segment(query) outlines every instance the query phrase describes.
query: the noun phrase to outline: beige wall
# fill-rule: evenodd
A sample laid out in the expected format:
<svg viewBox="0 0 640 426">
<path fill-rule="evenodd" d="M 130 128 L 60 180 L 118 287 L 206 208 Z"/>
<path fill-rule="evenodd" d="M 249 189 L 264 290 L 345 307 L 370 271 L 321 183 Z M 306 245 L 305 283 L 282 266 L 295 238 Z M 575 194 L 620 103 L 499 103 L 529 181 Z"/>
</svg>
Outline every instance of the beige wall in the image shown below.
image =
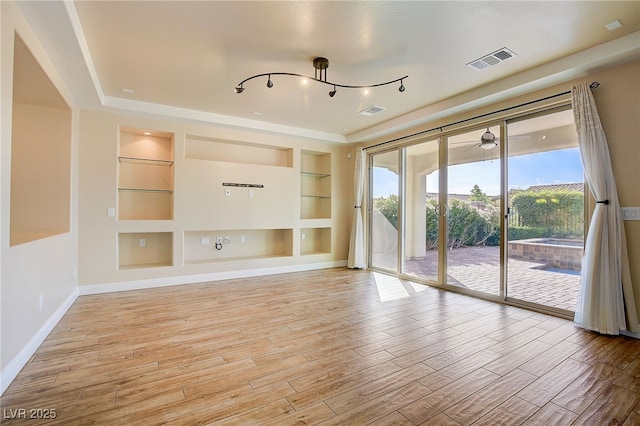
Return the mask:
<svg viewBox="0 0 640 426">
<path fill-rule="evenodd" d="M 601 84 L 599 88 L 593 91 L 600 117 L 608 139 L 610 153 L 620 201 L 621 207 L 636 207 L 640 206 L 640 136 L 640 71 L 640 60 L 603 70 L 595 71 L 581 78 L 479 109 L 471 110 L 465 113 L 443 118 L 371 142 L 367 145 L 378 143 L 445 125 L 476 116 L 510 107 L 570 90 L 572 85 L 580 81 L 592 82 L 597 81 Z M 636 304 L 640 313 L 640 262 L 636 261 L 640 258 L 640 221 L 625 221 L 625 229 L 627 237 L 632 279 L 634 286 Z M 456 98 L 452 98 L 446 105 L 455 105 Z M 563 99 L 569 99 L 568 95 Z"/>
<path fill-rule="evenodd" d="M 64 109 L 13 103 L 11 167 L 10 232 L 10 244 L 14 245 L 68 232 L 70 228 L 71 122 L 71 111 Z"/>
<path fill-rule="evenodd" d="M 136 286 L 135 281 L 177 277 L 184 282 L 209 279 L 212 274 L 232 274 L 265 268 L 287 268 L 341 264 L 347 259 L 351 208 L 353 158 L 346 158 L 353 148 L 320 141 L 212 126 L 196 125 L 178 121 L 145 118 L 102 112 L 83 110 L 80 118 L 79 241 L 79 286 L 133 282 L 132 287 Z M 107 216 L 108 208 L 117 208 L 118 140 L 120 127 L 174 133 L 174 220 L 120 220 Z M 306 150 L 331 153 L 332 215 L 330 219 L 300 219 L 300 171 L 301 153 Z M 168 232 L 173 234 L 173 265 L 153 268 L 118 268 L 117 235 L 126 232 Z M 195 138 L 202 145 L 208 140 L 218 147 L 220 141 L 241 144 L 243 155 L 237 156 L 232 152 L 227 153 L 233 161 L 222 161 L 188 158 L 198 154 L 185 155 L 185 145 Z M 311 227 L 332 227 L 331 254 L 301 255 L 301 229 Z M 243 163 L 245 157 L 250 162 L 252 154 L 256 163 L 274 161 L 263 157 L 267 151 L 259 148 L 263 146 L 292 149 L 293 162 L 288 166 Z M 217 254 L 211 246 L 201 248 L 199 234 L 203 237 L 233 236 L 232 243 Z M 232 197 L 226 197 L 222 182 L 263 184 L 264 188 L 254 189 L 254 197 L 249 197 L 247 188 L 230 188 Z M 289 248 L 275 248 L 283 241 L 273 241 L 274 238 L 289 238 L 287 233 L 257 233 L 252 231 L 263 229 L 289 229 L 292 236 Z M 274 246 L 273 258 L 252 257 L 254 252 L 269 251 L 268 245 Z M 194 256 L 219 256 L 208 262 L 194 262 Z M 239 237 L 246 229 L 246 238 L 253 239 L 244 246 L 239 244 Z M 245 144 L 258 144 L 255 155 Z"/>
<path fill-rule="evenodd" d="M 76 239 L 75 198 L 77 134 L 74 126 L 77 120 L 77 113 L 74 109 L 69 94 L 43 49 L 13 2 L 2 1 L 1 6 L 1 45 L 0 106 L 1 122 L 0 181 L 0 233 L 1 255 L 0 268 L 1 280 L 0 284 L 1 336 L 0 366 L 3 390 L 19 371 L 75 298 L 77 287 L 75 276 L 77 243 Z M 67 183 L 66 193 L 71 195 L 61 202 L 69 204 L 57 215 L 57 221 L 65 222 L 65 229 L 57 229 L 57 235 L 10 247 L 10 221 L 11 179 L 12 173 L 11 152 L 14 80 L 13 72 L 14 56 L 14 37 L 17 31 L 52 83 L 71 107 L 71 113 L 63 113 L 64 121 L 72 123 L 70 132 L 66 131 L 71 140 L 66 140 L 66 164 L 60 171 Z M 47 125 L 42 121 L 29 119 L 25 126 L 37 127 Z M 21 106 L 17 109 L 35 109 L 42 113 L 42 108 Z M 56 162 L 61 160 L 56 156 L 52 156 L 48 160 Z"/>
</svg>

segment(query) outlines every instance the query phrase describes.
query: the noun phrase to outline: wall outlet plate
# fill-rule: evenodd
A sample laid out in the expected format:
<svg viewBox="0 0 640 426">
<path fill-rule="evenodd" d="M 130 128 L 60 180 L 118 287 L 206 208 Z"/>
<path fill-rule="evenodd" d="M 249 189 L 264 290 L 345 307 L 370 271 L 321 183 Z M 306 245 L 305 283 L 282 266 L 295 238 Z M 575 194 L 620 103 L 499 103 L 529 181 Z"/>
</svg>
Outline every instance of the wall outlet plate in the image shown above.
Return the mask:
<svg viewBox="0 0 640 426">
<path fill-rule="evenodd" d="M 621 208 L 622 212 L 623 220 L 636 220 L 634 221 L 640 220 L 640 207 L 623 207 Z"/>
<path fill-rule="evenodd" d="M 201 237 L 201 245 L 209 245 L 210 243 L 210 238 L 208 237 Z"/>
</svg>

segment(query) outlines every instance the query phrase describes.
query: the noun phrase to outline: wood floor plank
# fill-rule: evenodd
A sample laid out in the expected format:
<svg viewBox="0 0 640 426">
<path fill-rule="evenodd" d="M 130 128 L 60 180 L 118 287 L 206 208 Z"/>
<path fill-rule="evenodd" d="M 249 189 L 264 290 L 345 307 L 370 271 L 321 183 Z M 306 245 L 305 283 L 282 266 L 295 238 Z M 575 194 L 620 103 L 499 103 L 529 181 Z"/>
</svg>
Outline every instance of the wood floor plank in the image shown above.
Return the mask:
<svg viewBox="0 0 640 426">
<path fill-rule="evenodd" d="M 553 399 L 557 395 L 574 382 L 578 378 L 589 370 L 589 365 L 581 363 L 572 359 L 567 359 L 538 378 L 517 394 L 521 398 L 538 406 L 543 406 Z"/>
<path fill-rule="evenodd" d="M 482 417 L 474 423 L 474 426 L 514 425 L 520 425 L 539 409 L 539 407 L 515 396 L 510 398 Z"/>
<path fill-rule="evenodd" d="M 377 398 L 392 391 L 396 388 L 401 387 L 408 383 L 418 380 L 424 376 L 434 371 L 433 369 L 423 364 L 415 364 L 413 366 L 371 381 L 356 388 L 351 389 L 333 397 L 324 400 L 332 410 L 339 414 L 344 412 L 355 406 L 363 405 L 369 401 Z M 426 386 L 420 385 L 425 392 L 432 392 Z"/>
<path fill-rule="evenodd" d="M 518 348 L 513 351 L 501 356 L 483 367 L 486 369 L 500 375 L 504 375 L 537 356 L 545 351 L 550 349 L 553 346 L 538 340 L 534 340 Z"/>
<path fill-rule="evenodd" d="M 552 403 L 549 403 L 537 411 L 528 419 L 522 424 L 526 426 L 548 426 L 552 425 L 557 426 L 567 426 L 571 425 L 578 415 L 575 413 L 558 406 Z"/>
<path fill-rule="evenodd" d="M 520 370 L 513 370 L 513 371 L 489 384 L 444 411 L 448 416 L 462 424 L 468 424 L 476 419 L 481 418 L 513 396 L 536 379 L 536 376 Z"/>
<path fill-rule="evenodd" d="M 606 364 L 599 363 L 589 366 L 586 371 L 579 376 L 568 386 L 563 391 L 553 398 L 552 402 L 557 405 L 577 413 L 581 413 L 594 401 L 596 397 L 610 385 L 620 373 L 621 370 Z"/>
<path fill-rule="evenodd" d="M 401 408 L 399 412 L 416 424 L 420 424 L 431 419 L 463 399 L 481 389 L 486 385 L 500 378 L 501 377 L 481 368 L 465 376 Z"/>
<path fill-rule="evenodd" d="M 271 416 L 263 422 L 258 424 L 262 426 L 282 426 L 291 425 L 314 424 L 318 424 L 335 416 L 335 414 L 326 404 L 321 402 L 297 411 L 293 411 L 281 416 Z M 242 425 L 248 424 L 243 421 Z M 232 423 L 236 425 L 241 423 Z"/>
<path fill-rule="evenodd" d="M 640 354 L 638 354 L 634 360 L 621 372 L 613 384 L 635 392 L 640 393 Z"/>
<path fill-rule="evenodd" d="M 338 375 L 338 378 L 329 376 L 322 378 L 320 382 L 304 391 L 298 392 L 289 398 L 289 402 L 297 409 L 322 401 L 349 390 L 370 382 L 376 379 L 401 370 L 401 368 L 391 360 L 345 375 Z"/>
<path fill-rule="evenodd" d="M 280 421 L 285 416 L 291 413 L 295 413 L 295 410 L 291 406 L 286 399 L 280 399 L 247 411 L 213 422 L 212 425 L 220 426 L 243 425 L 249 426 L 252 425 L 259 426 L 264 425 L 273 420 Z"/>
<path fill-rule="evenodd" d="M 58 415 L 46 425 L 122 424 L 146 426 L 150 424 L 287 425 L 291 424 L 382 425 L 467 425 L 520 424 L 545 426 L 619 424 L 634 426 L 640 422 L 640 340 L 624 336 L 604 336 L 576 328 L 571 321 L 421 285 L 370 271 L 336 268 L 79 297 L 0 398 L 3 414 L 22 408 L 52 408 Z M 403 298 L 383 299 L 377 285 L 383 283 L 403 291 Z M 2 425 L 25 424 L 20 419 L 2 418 Z"/>
<path fill-rule="evenodd" d="M 413 426 L 415 424 L 395 410 L 393 412 L 369 424 L 369 426 Z"/>
<path fill-rule="evenodd" d="M 380 419 L 390 412 L 395 411 L 404 405 L 416 400 L 430 392 L 430 390 L 417 382 L 413 381 L 399 388 L 395 388 L 384 394 L 361 405 L 356 406 L 329 419 L 322 424 L 328 426 L 333 425 L 337 426 L 366 424 Z"/>
<path fill-rule="evenodd" d="M 573 424 L 577 426 L 596 425 L 612 425 L 623 424 L 635 405 L 640 399 L 640 394 L 614 385 L 612 385 L 603 391 L 593 403 L 583 412 L 578 417 Z"/>
<path fill-rule="evenodd" d="M 555 366 L 561 363 L 581 348 L 580 346 L 566 341 L 563 341 L 559 343 L 519 366 L 519 369 L 540 376 L 545 374 Z"/>
</svg>

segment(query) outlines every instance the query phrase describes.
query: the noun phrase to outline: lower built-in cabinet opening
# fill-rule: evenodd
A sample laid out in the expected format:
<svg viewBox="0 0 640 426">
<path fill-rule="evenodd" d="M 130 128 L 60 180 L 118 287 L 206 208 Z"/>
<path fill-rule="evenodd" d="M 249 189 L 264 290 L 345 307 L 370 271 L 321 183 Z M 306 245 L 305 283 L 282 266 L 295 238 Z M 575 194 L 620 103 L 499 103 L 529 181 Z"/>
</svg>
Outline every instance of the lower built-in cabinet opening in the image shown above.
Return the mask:
<svg viewBox="0 0 640 426">
<path fill-rule="evenodd" d="M 118 233 L 118 257 L 120 270 L 129 269 L 160 267 L 173 265 L 173 234 L 170 232 L 146 232 L 142 233 Z"/>
<path fill-rule="evenodd" d="M 185 231 L 184 236 L 184 252 L 185 264 L 196 264 L 216 262 L 224 262 L 240 260 L 293 256 L 293 229 L 253 229 L 251 230 L 217 230 Z"/>
<path fill-rule="evenodd" d="M 300 251 L 301 255 L 326 254 L 331 252 L 331 228 L 301 228 L 300 233 L 301 240 L 300 245 Z"/>
</svg>

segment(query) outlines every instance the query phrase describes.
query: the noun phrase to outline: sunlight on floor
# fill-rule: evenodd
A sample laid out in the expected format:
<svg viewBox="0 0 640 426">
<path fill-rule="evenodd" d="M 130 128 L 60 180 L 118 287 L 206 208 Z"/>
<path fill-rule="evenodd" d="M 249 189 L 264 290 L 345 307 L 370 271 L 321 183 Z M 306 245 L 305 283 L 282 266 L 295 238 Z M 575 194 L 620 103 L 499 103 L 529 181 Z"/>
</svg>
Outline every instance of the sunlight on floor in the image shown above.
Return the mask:
<svg viewBox="0 0 640 426">
<path fill-rule="evenodd" d="M 408 298 L 409 294 L 402 281 L 398 278 L 387 275 L 373 272 L 373 273 L 379 297 L 381 302 L 382 302 L 404 298 Z"/>
</svg>

